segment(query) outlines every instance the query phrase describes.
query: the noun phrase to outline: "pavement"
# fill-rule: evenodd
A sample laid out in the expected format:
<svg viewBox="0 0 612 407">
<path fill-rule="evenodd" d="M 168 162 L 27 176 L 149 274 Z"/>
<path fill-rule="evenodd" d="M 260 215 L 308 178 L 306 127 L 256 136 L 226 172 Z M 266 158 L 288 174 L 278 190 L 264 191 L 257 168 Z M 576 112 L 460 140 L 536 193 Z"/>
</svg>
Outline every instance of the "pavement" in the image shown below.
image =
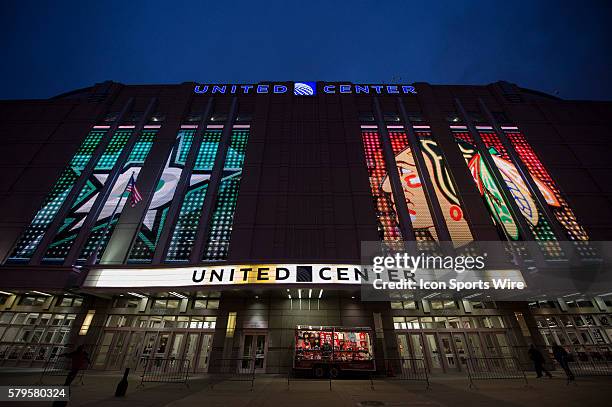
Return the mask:
<svg viewBox="0 0 612 407">
<path fill-rule="evenodd" d="M 149 406 L 185 407 L 189 406 L 252 407 L 266 406 L 283 407 L 320 407 L 324 406 L 341 407 L 378 407 L 425 406 L 429 407 L 446 406 L 493 406 L 497 407 L 530 406 L 598 406 L 609 405 L 612 381 L 611 377 L 578 378 L 574 384 L 568 384 L 560 374 L 551 379 L 528 376 L 528 384 L 519 380 L 502 380 L 478 383 L 470 389 L 466 375 L 440 375 L 431 377 L 429 390 L 423 382 L 412 382 L 393 380 L 375 380 L 373 389 L 369 380 L 334 380 L 330 391 L 329 382 L 304 379 L 287 383 L 287 378 L 279 375 L 258 375 L 251 390 L 251 383 L 246 381 L 234 381 L 212 375 L 203 375 L 190 378 L 187 385 L 178 383 L 174 384 L 146 383 L 141 387 L 138 374 L 130 375 L 126 397 L 116 398 L 113 393 L 122 375 L 111 373 L 87 372 L 82 383 L 72 385 L 69 406 L 117 406 L 126 407 Z M 41 376 L 39 371 L 20 369 L 0 369 L 0 385 L 36 385 Z M 51 406 L 52 402 L 3 402 L 1 406 Z M 44 377 L 44 385 L 58 385 L 63 383 L 63 377 Z"/>
</svg>

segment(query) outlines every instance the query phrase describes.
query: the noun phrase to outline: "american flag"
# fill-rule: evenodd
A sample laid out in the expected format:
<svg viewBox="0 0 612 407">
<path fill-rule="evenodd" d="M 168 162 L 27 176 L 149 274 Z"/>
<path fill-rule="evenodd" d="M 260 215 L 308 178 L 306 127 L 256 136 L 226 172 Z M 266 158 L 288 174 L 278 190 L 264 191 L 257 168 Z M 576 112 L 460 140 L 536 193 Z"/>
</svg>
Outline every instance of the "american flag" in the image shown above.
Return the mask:
<svg viewBox="0 0 612 407">
<path fill-rule="evenodd" d="M 129 200 L 131 207 L 135 207 L 142 199 L 142 196 L 138 190 L 135 184 L 135 182 L 134 175 L 132 174 L 129 182 L 126 188 L 126 190 L 129 194 Z"/>
</svg>

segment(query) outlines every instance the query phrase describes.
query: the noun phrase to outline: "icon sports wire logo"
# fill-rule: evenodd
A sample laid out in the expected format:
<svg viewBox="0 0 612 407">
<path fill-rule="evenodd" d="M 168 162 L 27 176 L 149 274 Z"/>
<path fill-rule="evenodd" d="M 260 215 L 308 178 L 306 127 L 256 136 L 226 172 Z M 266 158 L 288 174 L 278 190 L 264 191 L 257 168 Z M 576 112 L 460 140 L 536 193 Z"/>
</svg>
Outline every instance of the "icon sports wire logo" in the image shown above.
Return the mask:
<svg viewBox="0 0 612 407">
<path fill-rule="evenodd" d="M 316 82 L 295 82 L 294 85 L 294 95 L 301 96 L 311 96 L 316 94 Z"/>
</svg>

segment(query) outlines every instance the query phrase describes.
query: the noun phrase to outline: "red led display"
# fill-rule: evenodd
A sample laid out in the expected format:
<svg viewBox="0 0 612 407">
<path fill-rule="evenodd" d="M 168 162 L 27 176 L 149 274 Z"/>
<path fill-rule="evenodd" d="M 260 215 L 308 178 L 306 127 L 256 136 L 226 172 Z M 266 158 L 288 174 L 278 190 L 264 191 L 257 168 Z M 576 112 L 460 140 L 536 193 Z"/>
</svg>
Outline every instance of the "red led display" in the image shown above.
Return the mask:
<svg viewBox="0 0 612 407">
<path fill-rule="evenodd" d="M 379 237 L 384 241 L 398 241 L 402 239 L 402 235 L 399 226 L 398 217 L 395 205 L 391 198 L 391 193 L 383 191 L 383 184 L 387 176 L 387 172 L 383 156 L 380 137 L 377 132 L 369 131 L 362 131 L 362 137 L 371 190 L 377 217 Z"/>
<path fill-rule="evenodd" d="M 517 131 L 512 131 L 505 133 L 521 160 L 533 176 L 537 177 L 538 181 L 544 184 L 547 188 L 539 188 L 543 193 L 544 197 L 551 208 L 556 218 L 566 231 L 569 239 L 574 240 L 588 240 L 589 238 L 585 230 L 579 225 L 573 212 L 563 197 L 559 189 L 546 169 L 527 141 L 524 135 Z"/>
<path fill-rule="evenodd" d="M 437 241 L 438 239 L 433 220 L 421 182 L 421 175 L 418 170 L 414 161 L 411 150 L 408 144 L 407 136 L 405 132 L 389 131 L 391 145 L 395 159 L 398 172 L 403 188 L 403 193 L 408 209 L 414 232 L 417 240 L 432 241 Z M 388 179 L 383 187 L 390 193 L 391 191 L 391 185 Z"/>
</svg>

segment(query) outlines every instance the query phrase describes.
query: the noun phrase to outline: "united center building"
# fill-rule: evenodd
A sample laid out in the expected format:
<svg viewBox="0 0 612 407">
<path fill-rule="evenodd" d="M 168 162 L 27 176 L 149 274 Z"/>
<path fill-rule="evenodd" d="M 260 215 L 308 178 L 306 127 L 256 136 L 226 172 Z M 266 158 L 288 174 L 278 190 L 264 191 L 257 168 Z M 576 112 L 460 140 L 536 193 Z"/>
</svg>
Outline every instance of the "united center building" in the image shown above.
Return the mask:
<svg viewBox="0 0 612 407">
<path fill-rule="evenodd" d="M 523 356 L 529 343 L 548 348 L 557 342 L 586 360 L 610 358 L 612 334 L 612 291 L 605 288 L 549 294 L 544 283 L 538 295 L 518 301 L 497 301 L 482 291 L 464 295 L 439 291 L 420 294 L 402 293 L 388 300 L 370 301 L 362 297 L 362 242 L 418 242 L 435 248 L 439 242 L 453 242 L 450 251 L 475 241 L 537 242 L 543 263 L 567 262 L 558 244 L 576 241 L 581 263 L 602 261 L 588 243 L 612 237 L 610 102 L 568 101 L 503 82 L 482 86 L 277 82 L 250 84 L 125 85 L 108 81 L 46 99 L 0 102 L 2 170 L 0 224 L 0 366 L 36 367 L 68 347 L 85 344 L 92 353 L 93 368 L 103 370 L 136 369 L 149 358 L 187 359 L 193 372 L 205 372 L 219 360 L 253 357 L 257 372 L 287 373 L 312 345 L 313 331 L 333 331 L 332 344 L 371 354 L 379 371 L 386 358 L 423 358 L 430 372 L 464 371 L 467 357 Z M 534 273 L 535 266 L 519 261 L 511 269 L 519 277 Z"/>
</svg>

